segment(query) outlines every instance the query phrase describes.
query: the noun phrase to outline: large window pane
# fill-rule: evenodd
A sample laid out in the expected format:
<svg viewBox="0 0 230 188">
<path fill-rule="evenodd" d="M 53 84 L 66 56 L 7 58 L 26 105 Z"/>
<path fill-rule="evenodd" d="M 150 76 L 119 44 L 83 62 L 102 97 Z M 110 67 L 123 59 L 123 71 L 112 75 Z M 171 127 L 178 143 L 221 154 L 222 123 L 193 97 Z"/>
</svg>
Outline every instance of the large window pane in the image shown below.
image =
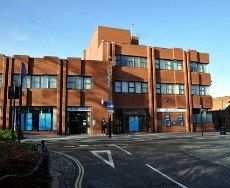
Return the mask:
<svg viewBox="0 0 230 188">
<path fill-rule="evenodd" d="M 160 60 L 159 59 L 155 59 L 155 67 L 156 69 L 160 69 Z"/>
<path fill-rule="evenodd" d="M 148 83 L 142 83 L 142 93 L 148 93 Z"/>
<path fill-rule="evenodd" d="M 161 94 L 166 94 L 166 84 L 161 84 Z"/>
<path fill-rule="evenodd" d="M 116 55 L 115 58 L 116 65 L 121 66 L 121 56 L 120 55 Z"/>
<path fill-rule="evenodd" d="M 166 93 L 169 94 L 173 94 L 173 86 L 168 84 L 166 86 Z"/>
<path fill-rule="evenodd" d="M 22 87 L 25 88 L 31 88 L 31 75 L 26 75 L 24 79 L 23 78 L 23 83 Z"/>
<path fill-rule="evenodd" d="M 135 91 L 135 87 L 134 82 L 129 82 L 129 93 L 134 93 Z"/>
<path fill-rule="evenodd" d="M 160 94 L 161 92 L 161 84 L 156 84 L 156 93 Z"/>
<path fill-rule="evenodd" d="M 83 77 L 76 77 L 76 89 L 83 89 Z"/>
<path fill-rule="evenodd" d="M 32 76 L 32 88 L 40 88 L 40 76 Z"/>
<path fill-rule="evenodd" d="M 91 78 L 89 77 L 85 77 L 84 80 L 84 89 L 91 89 L 91 84 L 92 86 L 91 82 Z"/>
<path fill-rule="evenodd" d="M 135 93 L 141 93 L 141 82 L 135 82 Z"/>
<path fill-rule="evenodd" d="M 41 88 L 48 88 L 49 86 L 49 77 L 47 76 L 41 76 Z"/>
<path fill-rule="evenodd" d="M 165 69 L 167 70 L 171 70 L 172 69 L 171 65 L 171 61 L 167 60 L 165 62 Z"/>
<path fill-rule="evenodd" d="M 57 76 L 50 76 L 50 88 L 57 88 Z"/>
<path fill-rule="evenodd" d="M 121 65 L 123 66 L 127 66 L 127 60 L 128 62 L 127 57 L 128 56 L 121 56 Z"/>
<path fill-rule="evenodd" d="M 67 79 L 67 89 L 75 89 L 75 77 L 71 76 L 68 76 Z"/>
<path fill-rule="evenodd" d="M 135 57 L 135 67 L 141 67 L 141 62 L 140 57 Z"/>
<path fill-rule="evenodd" d="M 141 66 L 142 68 L 146 68 L 147 66 L 147 59 L 145 58 L 140 58 L 141 62 Z"/>
<path fill-rule="evenodd" d="M 127 66 L 132 67 L 134 67 L 134 57 L 128 57 L 127 59 L 128 61 Z"/>
<path fill-rule="evenodd" d="M 181 85 L 180 83 L 179 88 L 179 94 L 184 94 L 184 85 Z"/>
<path fill-rule="evenodd" d="M 121 82 L 115 82 L 115 92 L 121 92 Z"/>
<path fill-rule="evenodd" d="M 128 82 L 122 82 L 122 92 L 124 93 L 128 93 Z"/>
</svg>

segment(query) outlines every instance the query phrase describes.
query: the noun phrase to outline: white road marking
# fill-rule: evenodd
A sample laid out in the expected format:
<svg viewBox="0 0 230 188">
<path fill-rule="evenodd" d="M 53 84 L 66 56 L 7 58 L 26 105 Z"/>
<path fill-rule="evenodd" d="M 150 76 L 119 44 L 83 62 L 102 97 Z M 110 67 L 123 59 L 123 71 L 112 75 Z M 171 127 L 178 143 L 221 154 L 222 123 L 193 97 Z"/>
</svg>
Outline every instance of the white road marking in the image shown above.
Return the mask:
<svg viewBox="0 0 230 188">
<path fill-rule="evenodd" d="M 131 153 L 116 145 L 113 145 L 120 149 L 129 154 L 129 155 L 133 155 Z"/>
<path fill-rule="evenodd" d="M 107 164 L 108 164 L 114 168 L 115 170 L 115 168 L 112 157 L 111 152 L 110 150 L 99 150 L 97 151 L 91 151 L 92 153 Z M 108 155 L 108 159 L 110 160 L 107 160 L 98 154 L 99 153 L 107 153 Z"/>
<path fill-rule="evenodd" d="M 79 145 L 79 147 L 88 147 L 90 145 Z"/>
<path fill-rule="evenodd" d="M 158 170 L 154 168 L 148 164 L 145 165 L 147 166 L 158 173 L 170 180 L 178 185 L 183 188 L 187 188 L 187 187 L 183 185 L 169 177 Z"/>
</svg>

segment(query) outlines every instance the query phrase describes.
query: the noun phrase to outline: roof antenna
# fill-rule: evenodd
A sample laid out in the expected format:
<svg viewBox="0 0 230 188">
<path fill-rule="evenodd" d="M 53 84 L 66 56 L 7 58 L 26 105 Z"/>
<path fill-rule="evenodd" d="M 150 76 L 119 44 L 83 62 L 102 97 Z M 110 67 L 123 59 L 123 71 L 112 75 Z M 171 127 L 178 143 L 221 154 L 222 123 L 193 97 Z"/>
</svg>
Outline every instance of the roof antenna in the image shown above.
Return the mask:
<svg viewBox="0 0 230 188">
<path fill-rule="evenodd" d="M 132 39 L 132 32 L 134 24 L 132 24 L 131 27 L 131 41 Z"/>
</svg>

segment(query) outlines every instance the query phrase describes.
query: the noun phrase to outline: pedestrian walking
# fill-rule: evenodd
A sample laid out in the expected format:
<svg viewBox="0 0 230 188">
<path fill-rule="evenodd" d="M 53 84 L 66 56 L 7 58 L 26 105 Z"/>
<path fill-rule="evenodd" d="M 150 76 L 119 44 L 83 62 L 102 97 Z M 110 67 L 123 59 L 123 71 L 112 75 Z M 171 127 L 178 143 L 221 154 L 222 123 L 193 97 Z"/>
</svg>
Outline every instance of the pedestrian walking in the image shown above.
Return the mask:
<svg viewBox="0 0 230 188">
<path fill-rule="evenodd" d="M 106 129 L 106 125 L 107 125 L 105 121 L 105 118 L 103 118 L 100 125 L 101 125 L 101 135 L 105 135 L 106 133 L 105 134 Z"/>
</svg>

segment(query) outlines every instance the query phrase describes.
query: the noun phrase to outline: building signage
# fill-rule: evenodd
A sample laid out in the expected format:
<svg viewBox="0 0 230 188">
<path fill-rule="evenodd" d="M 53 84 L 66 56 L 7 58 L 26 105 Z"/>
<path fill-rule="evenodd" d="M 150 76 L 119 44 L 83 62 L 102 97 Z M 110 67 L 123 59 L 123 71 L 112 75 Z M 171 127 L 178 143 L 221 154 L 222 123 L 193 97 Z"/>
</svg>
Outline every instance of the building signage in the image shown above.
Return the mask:
<svg viewBox="0 0 230 188">
<path fill-rule="evenodd" d="M 186 109 L 182 109 L 170 108 L 159 108 L 158 107 L 157 112 L 186 112 Z"/>
<path fill-rule="evenodd" d="M 108 102 L 107 107 L 108 110 L 113 110 L 114 108 L 114 104 L 112 102 Z"/>
<path fill-rule="evenodd" d="M 67 111 L 90 111 L 90 107 L 69 107 L 71 108 L 67 108 Z"/>
</svg>

